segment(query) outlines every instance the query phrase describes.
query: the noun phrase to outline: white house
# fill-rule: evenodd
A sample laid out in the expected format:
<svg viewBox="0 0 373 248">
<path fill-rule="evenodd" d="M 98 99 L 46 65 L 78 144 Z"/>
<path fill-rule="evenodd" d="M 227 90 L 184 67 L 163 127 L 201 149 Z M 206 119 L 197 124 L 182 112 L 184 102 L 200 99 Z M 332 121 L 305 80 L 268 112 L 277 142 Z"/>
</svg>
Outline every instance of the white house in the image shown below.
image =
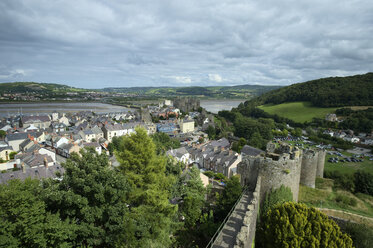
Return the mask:
<svg viewBox="0 0 373 248">
<path fill-rule="evenodd" d="M 48 155 L 52 158 L 53 162 L 56 162 L 56 153 L 52 151 L 45 148 L 42 148 L 38 150 L 39 154 L 46 155 Z"/>
<path fill-rule="evenodd" d="M 167 155 L 174 157 L 177 161 L 182 162 L 185 164 L 189 164 L 191 162 L 190 159 L 190 155 L 188 151 L 187 151 L 185 147 L 183 147 L 176 149 L 172 149 L 166 152 L 166 156 Z"/>
</svg>

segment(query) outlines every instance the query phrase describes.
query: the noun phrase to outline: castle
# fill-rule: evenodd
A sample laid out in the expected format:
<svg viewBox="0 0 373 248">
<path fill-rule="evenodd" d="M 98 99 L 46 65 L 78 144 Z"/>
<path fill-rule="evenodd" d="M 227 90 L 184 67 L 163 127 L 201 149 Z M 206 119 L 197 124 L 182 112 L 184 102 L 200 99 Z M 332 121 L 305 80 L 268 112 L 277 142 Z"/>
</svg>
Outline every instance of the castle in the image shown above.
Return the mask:
<svg viewBox="0 0 373 248">
<path fill-rule="evenodd" d="M 178 108 L 179 109 L 184 112 L 188 113 L 189 112 L 198 110 L 198 109 L 200 106 L 200 100 L 196 98 L 190 97 L 179 97 L 175 99 L 174 99 L 173 103 L 174 107 Z"/>
<path fill-rule="evenodd" d="M 321 149 L 307 149 L 301 150 L 284 143 L 277 146 L 271 142 L 267 144 L 266 153 L 256 156 L 243 156 L 240 165 L 238 163 L 237 172 L 241 177 L 241 184 L 248 187 L 248 188 L 232 213 L 212 244 L 212 247 L 250 247 L 255 236 L 256 222 L 260 204 L 265 199 L 265 195 L 272 190 L 280 187 L 283 185 L 290 188 L 293 194 L 293 200 L 298 202 L 299 184 L 314 188 L 316 177 L 323 177 L 325 159 L 326 151 Z M 232 224 L 229 223 L 232 217 L 236 223 L 236 228 L 232 229 Z M 237 225 L 238 218 L 241 224 Z M 240 218 L 236 217 L 241 214 Z"/>
<path fill-rule="evenodd" d="M 261 178 L 261 198 L 264 199 L 263 196 L 272 189 L 278 188 L 282 185 L 290 188 L 293 194 L 293 200 L 298 201 L 299 183 L 309 187 L 315 188 L 315 183 L 316 177 L 323 177 L 324 164 L 326 152 L 321 149 L 308 149 L 300 150 L 296 147 L 292 147 L 287 144 L 281 144 L 277 147 L 272 143 L 268 143 L 266 152 L 264 156 L 247 156 L 243 157 L 242 161 L 238 166 L 237 173 L 241 175 L 241 182 L 243 186 L 247 185 L 249 188 L 253 189 L 256 184 L 259 175 Z"/>
</svg>

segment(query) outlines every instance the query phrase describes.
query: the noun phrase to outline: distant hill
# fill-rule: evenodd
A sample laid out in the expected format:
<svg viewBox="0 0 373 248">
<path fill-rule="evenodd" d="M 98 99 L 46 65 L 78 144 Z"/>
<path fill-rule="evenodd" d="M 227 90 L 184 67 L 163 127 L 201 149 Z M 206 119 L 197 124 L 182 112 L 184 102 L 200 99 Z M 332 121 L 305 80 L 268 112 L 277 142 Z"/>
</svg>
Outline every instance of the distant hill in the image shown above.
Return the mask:
<svg viewBox="0 0 373 248">
<path fill-rule="evenodd" d="M 31 82 L 15 82 L 11 83 L 0 83 L 0 93 L 24 93 L 29 92 L 48 93 L 65 92 L 78 91 L 82 91 L 82 89 L 80 89 L 60 84 L 41 83 Z"/>
<path fill-rule="evenodd" d="M 282 86 L 274 86 L 252 85 L 240 85 L 236 86 L 217 86 L 199 87 L 195 86 L 189 87 L 137 87 L 109 88 L 105 88 L 101 90 L 108 92 L 134 93 L 146 95 L 151 96 L 167 97 L 178 96 L 201 96 L 223 98 L 245 98 L 249 97 L 258 96 L 266 92 L 276 89 L 280 88 Z"/>
<path fill-rule="evenodd" d="M 0 94 L 7 93 L 29 93 L 53 95 L 60 94 L 64 94 L 70 92 L 85 92 L 94 91 L 98 92 L 121 93 L 133 95 L 137 95 L 143 97 L 151 97 L 155 98 L 162 97 L 195 96 L 213 98 L 230 98 L 249 99 L 269 91 L 280 88 L 281 86 L 244 85 L 230 86 L 188 87 L 114 87 L 92 90 L 77 88 L 65 85 L 59 84 L 28 82 L 14 82 L 12 83 L 0 83 Z"/>
<path fill-rule="evenodd" d="M 254 103 L 255 105 L 272 104 L 279 104 L 289 102 L 307 101 L 312 103 L 313 106 L 324 107 L 358 106 L 373 106 L 373 73 L 367 73 L 367 74 L 343 77 L 332 77 L 319 79 L 295 84 L 265 93 L 257 98 L 252 99 L 249 103 Z"/>
</svg>

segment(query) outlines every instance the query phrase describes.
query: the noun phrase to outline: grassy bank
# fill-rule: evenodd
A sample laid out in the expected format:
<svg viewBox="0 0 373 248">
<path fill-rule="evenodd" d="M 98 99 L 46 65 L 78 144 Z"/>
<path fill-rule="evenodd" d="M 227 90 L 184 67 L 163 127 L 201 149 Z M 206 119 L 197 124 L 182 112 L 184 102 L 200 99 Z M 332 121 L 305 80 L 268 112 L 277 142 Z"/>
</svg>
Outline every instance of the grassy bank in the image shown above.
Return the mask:
<svg viewBox="0 0 373 248">
<path fill-rule="evenodd" d="M 316 181 L 316 187 L 315 189 L 300 185 L 299 198 L 299 202 L 304 203 L 309 206 L 320 208 L 326 208 L 340 210 L 360 215 L 369 217 L 373 217 L 373 197 L 371 196 L 359 193 L 357 194 L 353 194 L 349 192 L 335 189 L 333 189 L 334 183 L 333 179 L 324 179 L 318 178 Z"/>
<path fill-rule="evenodd" d="M 303 123 L 307 121 L 311 121 L 313 117 L 314 118 L 325 118 L 326 114 L 335 112 L 336 108 L 324 108 L 316 107 L 312 106 L 310 102 L 293 102 L 289 103 L 285 103 L 276 105 L 270 104 L 259 106 L 259 108 L 270 114 L 276 114 L 279 116 L 283 117 L 299 122 Z"/>
</svg>

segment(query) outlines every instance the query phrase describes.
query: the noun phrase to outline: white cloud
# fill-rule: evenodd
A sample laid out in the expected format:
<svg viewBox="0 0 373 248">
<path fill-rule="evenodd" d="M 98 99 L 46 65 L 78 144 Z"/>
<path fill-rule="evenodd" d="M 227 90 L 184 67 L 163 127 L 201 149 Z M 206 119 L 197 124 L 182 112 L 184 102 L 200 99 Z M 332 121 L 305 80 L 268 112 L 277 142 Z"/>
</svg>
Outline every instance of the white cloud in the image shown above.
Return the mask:
<svg viewBox="0 0 373 248">
<path fill-rule="evenodd" d="M 212 81 L 219 83 L 223 81 L 223 78 L 218 74 L 208 74 L 209 80 Z"/>
<path fill-rule="evenodd" d="M 177 83 L 188 84 L 189 84 L 193 81 L 192 80 L 190 77 L 184 76 L 171 76 L 170 78 L 174 79 Z M 174 84 L 173 86 L 175 86 Z"/>
</svg>

